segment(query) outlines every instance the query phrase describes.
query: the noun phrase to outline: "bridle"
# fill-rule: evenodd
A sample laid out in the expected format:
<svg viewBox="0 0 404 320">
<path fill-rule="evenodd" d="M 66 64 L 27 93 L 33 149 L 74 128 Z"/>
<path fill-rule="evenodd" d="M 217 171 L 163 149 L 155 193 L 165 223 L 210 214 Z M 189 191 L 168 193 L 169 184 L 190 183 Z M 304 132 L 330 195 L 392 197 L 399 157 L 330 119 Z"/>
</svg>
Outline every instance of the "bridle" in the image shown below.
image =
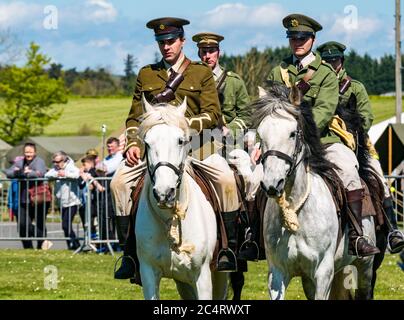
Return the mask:
<svg viewBox="0 0 404 320">
<path fill-rule="evenodd" d="M 286 175 L 287 178 L 291 176 L 294 172 L 296 168 L 300 163 L 303 159 L 303 156 L 298 162 L 297 160 L 298 156 L 302 149 L 303 145 L 302 130 L 299 128 L 295 131 L 296 135 L 296 143 L 294 151 L 292 157 L 280 151 L 276 150 L 268 150 L 262 155 L 261 162 L 263 165 L 265 161 L 269 156 L 274 156 L 279 158 L 285 161 L 290 164 L 290 167 Z"/>
<path fill-rule="evenodd" d="M 149 160 L 148 151 L 149 147 L 146 143 L 145 146 L 145 155 L 147 163 L 147 167 L 150 177 L 154 186 L 155 182 L 155 174 L 157 169 L 164 166 L 169 168 L 173 170 L 178 177 L 176 185 L 176 189 L 177 188 L 179 187 L 181 183 L 185 165 L 184 166 L 184 162 L 183 162 L 177 167 L 169 162 L 165 161 L 161 161 L 156 164 L 155 166 L 151 167 L 151 163 Z M 188 143 L 188 141 L 187 141 L 183 143 Z"/>
</svg>

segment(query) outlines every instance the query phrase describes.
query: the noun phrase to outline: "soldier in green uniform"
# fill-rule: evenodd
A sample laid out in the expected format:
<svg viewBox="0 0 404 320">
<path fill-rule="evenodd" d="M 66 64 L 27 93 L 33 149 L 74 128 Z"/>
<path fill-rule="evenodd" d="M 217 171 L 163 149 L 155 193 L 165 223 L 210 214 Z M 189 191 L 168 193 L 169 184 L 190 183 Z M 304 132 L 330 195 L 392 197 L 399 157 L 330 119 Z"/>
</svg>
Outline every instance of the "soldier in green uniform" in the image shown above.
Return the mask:
<svg viewBox="0 0 404 320">
<path fill-rule="evenodd" d="M 330 41 L 320 45 L 317 49 L 323 59 L 332 66 L 336 73 L 339 85 L 339 104 L 344 107 L 346 106 L 351 94 L 355 95 L 357 102 L 357 109 L 363 120 L 363 129 L 366 134 L 372 125 L 374 118 L 369 98 L 366 89 L 362 83 L 350 77 L 344 67 L 344 53 L 346 46 L 340 43 L 334 41 Z M 383 174 L 379 160 L 376 152 L 371 152 L 370 166 L 384 184 L 384 195 L 385 197 L 383 205 L 387 215 L 392 224 L 388 224 L 390 235 L 388 238 L 391 253 L 399 253 L 404 247 L 404 238 L 402 233 L 398 230 L 394 212 L 393 202 L 390 192 L 388 183 Z M 371 151 L 374 150 L 372 145 Z"/>
<path fill-rule="evenodd" d="M 302 14 L 290 14 L 283 19 L 283 25 L 287 30 L 287 36 L 293 54 L 272 70 L 268 78 L 270 80 L 282 83 L 289 87 L 296 85 L 302 93 L 303 99 L 311 106 L 315 122 L 318 128 L 322 143 L 327 144 L 326 158 L 337 165 L 339 175 L 347 192 L 348 205 L 356 220 L 350 222 L 349 239 L 349 253 L 362 256 L 374 255 L 380 251 L 369 243 L 363 236 L 361 215 L 362 207 L 363 190 L 357 168 L 359 167 L 355 154 L 341 142 L 340 137 L 329 127 L 332 122 L 339 100 L 337 77 L 331 65 L 322 61 L 320 54 L 312 52 L 313 45 L 315 41 L 316 32 L 322 30 L 322 26 L 315 20 Z"/>
<path fill-rule="evenodd" d="M 138 119 L 143 113 L 141 101 L 143 94 L 148 101 L 155 103 L 165 102 L 174 105 L 180 105 L 185 97 L 187 97 L 187 109 L 185 114 L 190 126 L 196 133 L 200 133 L 205 129 L 215 128 L 221 115 L 219 101 L 212 72 L 208 66 L 201 62 L 192 62 L 184 54 L 182 49 L 185 43 L 184 30 L 183 26 L 189 24 L 188 20 L 168 17 L 151 20 L 145 25 L 149 28 L 153 29 L 159 49 L 163 57 L 160 62 L 143 67 L 139 72 L 136 83 L 131 108 L 126 123 L 126 145 L 124 153 L 125 158 L 116 172 L 111 182 L 111 189 L 114 200 L 120 238 L 120 242 L 126 242 L 124 253 L 124 257 L 132 257 L 128 259 L 123 258 L 121 267 L 115 273 L 115 279 L 126 279 L 133 278 L 136 283 L 140 284 L 138 269 L 134 263 L 136 256 L 135 238 L 134 233 L 127 232 L 130 219 L 129 215 L 133 204 L 130 197 L 132 188 L 137 185 L 138 178 L 145 172 L 145 163 L 140 160 L 144 150 L 143 143 L 138 139 L 137 132 L 139 123 Z M 236 216 L 240 206 L 234 176 L 220 171 L 211 181 L 218 195 L 223 215 L 227 218 Z M 229 262 L 226 255 L 222 255 L 224 261 L 219 259 L 217 271 L 234 271 L 237 267 Z"/>
<path fill-rule="evenodd" d="M 207 63 L 212 70 L 220 101 L 223 120 L 223 132 L 225 135 L 230 131 L 234 137 L 238 136 L 237 133 L 243 134 L 245 130 L 249 128 L 251 121 L 251 115 L 248 109 L 248 105 L 250 101 L 248 93 L 244 82 L 239 75 L 234 72 L 226 70 L 219 64 L 220 51 L 220 47 L 219 43 L 224 40 L 223 36 L 214 33 L 206 32 L 202 32 L 194 35 L 191 39 L 197 43 L 198 51 L 198 55 L 203 62 Z"/>
</svg>

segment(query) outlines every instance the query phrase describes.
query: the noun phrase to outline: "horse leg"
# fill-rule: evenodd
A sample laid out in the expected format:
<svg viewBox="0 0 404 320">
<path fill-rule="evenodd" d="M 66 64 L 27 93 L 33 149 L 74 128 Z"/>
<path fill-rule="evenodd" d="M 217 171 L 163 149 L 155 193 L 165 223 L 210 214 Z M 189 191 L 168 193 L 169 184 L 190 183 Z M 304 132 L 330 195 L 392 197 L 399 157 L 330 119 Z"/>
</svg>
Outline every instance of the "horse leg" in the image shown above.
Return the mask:
<svg viewBox="0 0 404 320">
<path fill-rule="evenodd" d="M 344 282 L 345 282 L 347 278 L 347 274 L 343 272 L 345 270 L 341 270 L 334 274 L 330 294 L 328 298 L 330 300 L 353 300 L 353 296 L 350 288 L 347 287 Z"/>
<path fill-rule="evenodd" d="M 208 262 L 205 262 L 201 267 L 200 275 L 199 276 L 196 282 L 196 284 L 198 299 L 205 300 L 211 300 L 212 298 L 212 279 L 211 275 L 210 266 Z"/>
<path fill-rule="evenodd" d="M 334 273 L 334 253 L 333 255 L 334 250 L 330 250 L 330 253 L 326 254 L 318 266 L 317 270 L 315 272 L 314 277 L 315 293 L 314 300 L 327 300 L 329 296 L 333 279 Z"/>
<path fill-rule="evenodd" d="M 284 273 L 278 268 L 274 266 L 270 266 L 270 271 L 268 277 L 268 288 L 271 300 L 283 300 L 285 296 L 286 289 L 290 281 L 290 276 L 285 273 Z"/>
<path fill-rule="evenodd" d="M 382 226 L 381 230 L 376 231 L 376 244 L 380 251 L 380 253 L 375 255 L 374 257 L 373 264 L 373 272 L 372 276 L 371 287 L 370 298 L 374 300 L 374 290 L 377 277 L 377 271 L 378 269 L 381 265 L 384 259 L 385 253 L 387 246 L 387 230 L 386 232 Z"/>
<path fill-rule="evenodd" d="M 146 263 L 142 261 L 140 265 L 140 271 L 142 282 L 143 293 L 145 300 L 159 300 L 160 298 L 159 292 L 159 288 L 161 277 L 161 276 L 160 272 L 156 269 L 154 269 Z"/>
<path fill-rule="evenodd" d="M 213 290 L 213 294 L 212 296 L 213 300 L 226 300 L 227 296 L 227 292 L 229 277 L 229 273 L 225 272 L 212 272 L 211 278 L 212 277 Z"/>
<path fill-rule="evenodd" d="M 180 295 L 183 300 L 196 300 L 198 299 L 198 295 L 197 290 L 195 284 L 194 286 L 188 283 L 182 282 L 178 280 L 175 280 L 176 286 L 178 291 Z"/>
<path fill-rule="evenodd" d="M 358 283 L 358 287 L 355 293 L 355 300 L 368 300 L 372 299 L 372 287 L 373 269 L 373 265 L 374 257 L 370 256 L 359 260 L 356 260 L 354 264 L 357 268 Z"/>
<path fill-rule="evenodd" d="M 244 285 L 244 273 L 241 271 L 231 272 L 230 275 L 231 283 L 233 291 L 233 296 L 232 300 L 237 300 L 237 301 L 241 300 L 241 295 L 242 289 Z"/>
<path fill-rule="evenodd" d="M 314 300 L 315 298 L 315 294 L 316 288 L 314 283 L 313 280 L 308 277 L 302 277 L 302 284 L 305 295 L 308 300 Z"/>
</svg>

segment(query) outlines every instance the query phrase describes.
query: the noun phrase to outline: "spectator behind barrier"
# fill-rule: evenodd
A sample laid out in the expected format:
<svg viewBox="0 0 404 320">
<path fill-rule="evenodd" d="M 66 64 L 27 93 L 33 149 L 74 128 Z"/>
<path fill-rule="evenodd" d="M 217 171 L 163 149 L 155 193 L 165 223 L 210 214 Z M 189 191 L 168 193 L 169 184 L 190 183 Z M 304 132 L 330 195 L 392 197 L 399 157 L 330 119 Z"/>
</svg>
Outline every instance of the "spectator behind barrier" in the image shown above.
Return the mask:
<svg viewBox="0 0 404 320">
<path fill-rule="evenodd" d="M 93 179 L 97 177 L 97 173 L 95 169 L 95 157 L 91 155 L 88 155 L 81 160 L 82 166 L 80 169 L 80 173 L 79 184 L 81 191 L 81 201 L 83 205 L 80 207 L 79 212 L 83 225 L 84 230 L 85 228 L 85 211 L 87 206 L 90 206 L 91 216 L 91 236 L 93 240 L 97 237 L 95 225 L 94 220 L 97 215 L 97 210 L 100 206 L 99 199 L 100 201 L 100 197 L 98 193 L 104 192 L 105 188 L 95 179 Z M 91 191 L 90 197 L 91 201 L 89 205 L 87 202 L 87 194 L 89 191 L 87 187 L 87 182 L 89 183 L 90 193 Z"/>
<path fill-rule="evenodd" d="M 115 221 L 114 216 L 115 216 L 111 193 L 107 192 L 103 197 L 99 220 L 100 226 L 99 224 L 100 240 L 110 240 L 115 239 Z M 98 173 L 101 175 L 105 175 L 107 177 L 112 177 L 115 172 L 120 164 L 123 158 L 121 150 L 119 146 L 120 142 L 118 138 L 114 137 L 110 137 L 106 142 L 108 154 L 102 161 L 101 166 L 102 173 Z M 110 180 L 105 180 L 102 182 L 107 191 L 110 190 Z M 106 251 L 106 246 L 101 246 L 99 250 L 100 253 Z M 118 246 L 112 245 L 118 250 L 119 250 Z"/>
<path fill-rule="evenodd" d="M 65 237 L 69 237 L 71 239 L 67 241 L 67 246 L 69 250 L 75 250 L 79 248 L 80 244 L 73 229 L 72 223 L 75 215 L 77 213 L 78 209 L 81 204 L 79 190 L 79 183 L 78 179 L 80 175 L 79 168 L 76 167 L 73 160 L 63 151 L 54 153 L 52 159 L 53 167 L 50 171 L 46 173 L 45 177 L 57 179 L 55 183 L 55 193 L 59 203 L 59 208 L 61 208 L 62 218 L 62 229 L 63 227 Z"/>
<path fill-rule="evenodd" d="M 30 181 L 26 179 L 33 179 L 43 177 L 46 171 L 45 161 L 38 156 L 37 156 L 35 143 L 26 143 L 23 148 L 24 156 L 16 161 L 10 168 L 5 170 L 7 177 L 13 179 L 21 179 L 18 183 L 20 184 L 19 191 L 19 203 L 17 209 L 17 218 L 19 234 L 20 237 L 46 237 L 46 217 L 51 202 L 33 203 L 30 200 L 28 189 L 42 185 L 43 181 Z M 23 248 L 28 249 L 33 248 L 32 240 L 22 240 Z M 37 240 L 37 249 L 42 249 L 43 240 Z M 35 218 L 35 227 L 32 223 Z"/>
</svg>

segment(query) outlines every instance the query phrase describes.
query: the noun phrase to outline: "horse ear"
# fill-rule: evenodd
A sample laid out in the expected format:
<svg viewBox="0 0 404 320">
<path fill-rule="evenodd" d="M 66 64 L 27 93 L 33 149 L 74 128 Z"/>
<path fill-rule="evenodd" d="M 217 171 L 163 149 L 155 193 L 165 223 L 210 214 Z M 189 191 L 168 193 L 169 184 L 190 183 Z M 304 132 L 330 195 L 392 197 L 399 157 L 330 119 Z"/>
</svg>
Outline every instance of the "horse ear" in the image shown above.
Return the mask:
<svg viewBox="0 0 404 320">
<path fill-rule="evenodd" d="M 297 86 L 292 86 L 289 95 L 289 101 L 295 106 L 300 106 L 301 102 L 301 93 Z"/>
<path fill-rule="evenodd" d="M 183 101 L 181 105 L 178 107 L 178 111 L 182 114 L 185 115 L 185 114 L 187 107 L 187 97 L 185 96 Z"/>
<path fill-rule="evenodd" d="M 144 113 L 147 113 L 153 111 L 154 108 L 153 107 L 147 100 L 145 97 L 144 93 L 142 93 L 142 106 Z"/>
<path fill-rule="evenodd" d="M 258 86 L 258 92 L 259 98 L 262 98 L 268 95 L 267 91 L 263 88 L 260 86 Z"/>
</svg>

